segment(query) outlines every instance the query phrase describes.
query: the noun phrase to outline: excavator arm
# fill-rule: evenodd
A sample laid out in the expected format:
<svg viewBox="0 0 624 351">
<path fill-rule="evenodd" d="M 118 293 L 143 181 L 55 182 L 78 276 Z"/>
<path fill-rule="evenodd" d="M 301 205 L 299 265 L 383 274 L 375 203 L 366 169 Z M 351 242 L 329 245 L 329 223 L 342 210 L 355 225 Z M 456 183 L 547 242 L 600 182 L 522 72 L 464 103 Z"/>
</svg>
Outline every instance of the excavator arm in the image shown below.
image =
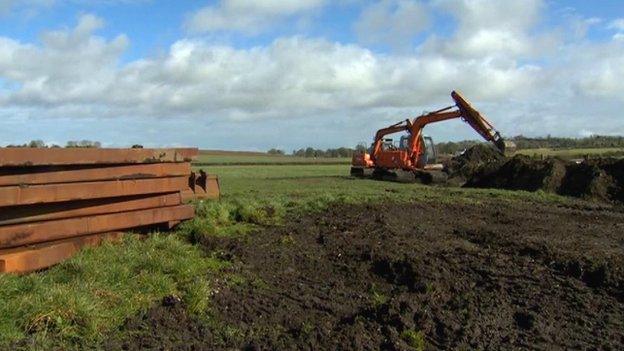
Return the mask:
<svg viewBox="0 0 624 351">
<path fill-rule="evenodd" d="M 378 154 L 381 150 L 382 143 L 385 136 L 403 131 L 410 131 L 412 127 L 412 122 L 408 119 L 397 123 L 388 127 L 378 130 L 375 136 L 372 149 L 372 155 Z"/>
<path fill-rule="evenodd" d="M 415 119 L 409 131 L 411 135 L 411 139 L 410 150 L 416 154 L 412 156 L 416 159 L 423 152 L 422 137 L 422 131 L 426 125 L 452 119 L 460 118 L 473 128 L 478 134 L 482 136 L 485 140 L 493 143 L 501 153 L 505 153 L 506 148 L 513 146 L 512 143 L 506 142 L 498 131 L 494 128 L 490 122 L 475 109 L 471 105 L 460 93 L 453 91 L 451 95 L 457 105 L 447 107 L 443 109 L 420 116 Z"/>
</svg>

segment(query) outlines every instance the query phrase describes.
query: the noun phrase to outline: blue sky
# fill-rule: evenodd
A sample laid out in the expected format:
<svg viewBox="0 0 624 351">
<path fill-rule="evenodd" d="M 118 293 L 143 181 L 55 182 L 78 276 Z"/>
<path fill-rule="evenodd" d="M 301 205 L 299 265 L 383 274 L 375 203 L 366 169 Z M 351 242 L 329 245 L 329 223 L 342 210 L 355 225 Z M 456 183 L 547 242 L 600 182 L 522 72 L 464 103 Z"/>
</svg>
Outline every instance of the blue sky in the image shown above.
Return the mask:
<svg viewBox="0 0 624 351">
<path fill-rule="evenodd" d="M 260 150 L 277 147 L 289 150 L 310 145 L 318 147 L 350 146 L 371 139 L 374 130 L 396 121 L 451 104 L 450 91 L 458 88 L 506 134 L 581 136 L 593 134 L 624 134 L 624 118 L 621 114 L 624 86 L 624 1 L 562 1 L 530 0 L 506 3 L 496 0 L 340 0 L 258 0 L 184 1 L 128 0 L 0 0 L 0 144 L 19 143 L 34 139 L 64 144 L 67 140 L 92 139 L 111 146 L 126 146 L 138 143 L 151 146 L 191 145 L 205 148 Z M 478 137 L 459 121 L 429 127 L 427 133 L 440 141 Z"/>
</svg>

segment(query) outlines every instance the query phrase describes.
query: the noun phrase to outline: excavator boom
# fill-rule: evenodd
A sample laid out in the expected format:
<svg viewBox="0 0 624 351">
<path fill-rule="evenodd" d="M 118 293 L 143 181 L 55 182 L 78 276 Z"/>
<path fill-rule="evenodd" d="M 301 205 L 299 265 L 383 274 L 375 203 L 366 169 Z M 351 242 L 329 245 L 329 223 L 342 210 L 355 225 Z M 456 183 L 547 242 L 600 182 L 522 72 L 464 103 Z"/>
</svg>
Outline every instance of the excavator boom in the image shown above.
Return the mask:
<svg viewBox="0 0 624 351">
<path fill-rule="evenodd" d="M 484 116 L 482 116 L 480 112 L 473 108 L 471 104 L 459 93 L 456 91 L 452 91 L 451 96 L 455 101 L 457 107 L 461 113 L 461 118 L 486 140 L 491 142 L 498 148 L 500 152 L 504 154 L 507 148 L 512 148 L 513 147 L 512 143 L 505 141 L 501 135 Z"/>
</svg>

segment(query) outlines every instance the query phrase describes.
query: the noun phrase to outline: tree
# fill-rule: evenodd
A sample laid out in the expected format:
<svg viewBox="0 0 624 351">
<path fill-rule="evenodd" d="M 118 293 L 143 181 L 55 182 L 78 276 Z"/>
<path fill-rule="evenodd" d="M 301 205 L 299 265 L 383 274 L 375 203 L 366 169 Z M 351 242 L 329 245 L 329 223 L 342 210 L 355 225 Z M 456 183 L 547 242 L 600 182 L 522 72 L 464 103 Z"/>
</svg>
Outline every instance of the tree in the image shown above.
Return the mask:
<svg viewBox="0 0 624 351">
<path fill-rule="evenodd" d="M 41 140 L 32 140 L 28 145 L 29 148 L 45 148 L 46 146 L 45 142 Z"/>
<path fill-rule="evenodd" d="M 274 148 L 273 148 L 266 152 L 270 155 L 283 155 L 285 154 L 283 150 L 278 149 Z"/>
<path fill-rule="evenodd" d="M 358 144 L 355 149 L 355 151 L 359 152 L 360 153 L 366 152 L 367 150 L 366 146 L 363 144 Z"/>
<path fill-rule="evenodd" d="M 99 148 L 101 147 L 101 143 L 97 141 L 83 140 L 79 141 L 68 141 L 66 145 L 66 148 Z"/>
<path fill-rule="evenodd" d="M 305 157 L 314 157 L 315 155 L 315 150 L 311 147 L 307 147 L 305 150 Z"/>
</svg>

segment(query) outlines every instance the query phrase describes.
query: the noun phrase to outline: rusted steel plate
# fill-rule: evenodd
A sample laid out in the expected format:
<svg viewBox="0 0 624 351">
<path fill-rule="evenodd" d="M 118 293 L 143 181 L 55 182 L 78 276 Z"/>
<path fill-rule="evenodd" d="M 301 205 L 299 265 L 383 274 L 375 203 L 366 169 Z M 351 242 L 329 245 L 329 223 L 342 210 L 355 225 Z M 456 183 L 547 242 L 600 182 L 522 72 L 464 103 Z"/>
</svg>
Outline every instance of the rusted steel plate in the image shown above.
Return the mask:
<svg viewBox="0 0 624 351">
<path fill-rule="evenodd" d="M 122 166 L 83 169 L 77 170 L 42 172 L 0 176 L 0 186 L 23 185 L 34 185 L 96 181 L 134 179 L 180 176 L 188 176 L 191 172 L 191 167 L 189 162 L 185 163 L 171 163 L 141 164 Z"/>
<path fill-rule="evenodd" d="M 59 219 L 80 217 L 145 209 L 161 207 L 174 206 L 181 204 L 181 197 L 179 192 L 161 195 L 140 195 L 136 196 L 77 201 L 59 203 L 9 207 L 0 210 L 0 226 L 24 223 L 28 223 Z"/>
<path fill-rule="evenodd" d="M 105 241 L 116 241 L 121 239 L 123 233 L 119 232 L 98 234 L 68 239 L 38 245 L 5 250 L 0 250 L 0 273 L 26 273 L 50 267 L 51 266 L 69 258 L 75 254 L 82 248 L 88 246 L 96 246 Z"/>
<path fill-rule="evenodd" d="M 192 172 L 189 178 L 189 189 L 182 192 L 183 201 L 190 201 L 196 199 L 218 199 L 220 196 L 220 186 L 218 177 L 214 175 L 208 175 L 202 169 L 198 173 Z"/>
<path fill-rule="evenodd" d="M 206 183 L 208 188 L 205 190 L 201 187 L 195 186 L 194 190 L 190 188 L 185 190 L 181 192 L 182 200 L 184 202 L 188 202 L 193 200 L 202 199 L 220 199 L 220 188 L 218 178 L 215 176 L 209 176 Z"/>
<path fill-rule="evenodd" d="M 181 195 L 182 202 L 185 203 L 192 201 L 196 199 L 195 194 L 192 189 L 189 189 L 185 190 L 180 193 Z"/>
<path fill-rule="evenodd" d="M 172 178 L 163 178 L 131 180 L 92 182 L 27 186 L 20 186 L 0 187 L 0 207 L 5 206 L 25 205 L 32 204 L 71 201 L 112 197 L 127 196 L 145 194 L 154 194 L 181 191 L 188 188 L 188 177 L 174 177 Z"/>
<path fill-rule="evenodd" d="M 178 226 L 178 225 L 182 223 L 182 221 L 169 221 L 166 226 L 167 230 L 171 230 Z"/>
<path fill-rule="evenodd" d="M 220 185 L 218 177 L 214 176 L 208 176 L 207 181 L 207 185 L 205 191 L 208 198 L 214 199 L 218 199 L 220 196 Z"/>
<path fill-rule="evenodd" d="M 156 224 L 166 223 L 173 221 L 189 219 L 194 216 L 194 207 L 187 205 L 179 205 L 181 206 L 167 207 L 94 216 L 15 225 L 0 227 L 0 248 L 9 248 L 32 244 L 52 241 L 91 234 L 122 230 Z"/>
<path fill-rule="evenodd" d="M 53 149 L 33 148 L 0 148 L 0 166 L 33 166 L 110 164 L 160 163 L 165 162 L 189 162 L 198 156 L 198 149 L 194 148 L 166 149 L 108 149 L 70 148 L 66 149 L 58 148 Z"/>
</svg>

